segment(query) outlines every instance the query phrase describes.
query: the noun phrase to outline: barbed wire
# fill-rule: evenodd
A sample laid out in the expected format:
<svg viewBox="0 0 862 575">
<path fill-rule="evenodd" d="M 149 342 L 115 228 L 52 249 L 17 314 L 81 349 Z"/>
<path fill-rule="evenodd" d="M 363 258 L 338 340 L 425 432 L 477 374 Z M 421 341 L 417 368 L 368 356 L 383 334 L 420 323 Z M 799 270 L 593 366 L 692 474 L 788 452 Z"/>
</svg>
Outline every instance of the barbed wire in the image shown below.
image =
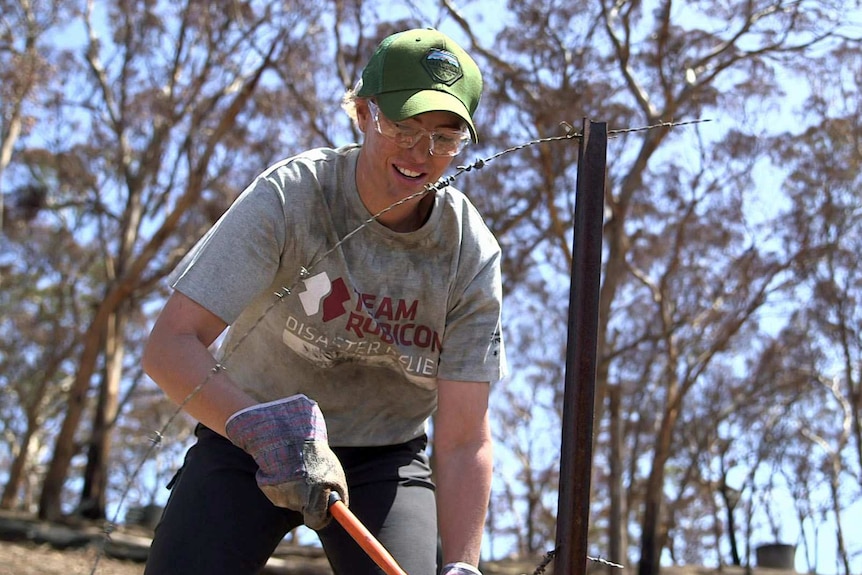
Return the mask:
<svg viewBox="0 0 862 575">
<path fill-rule="evenodd" d="M 544 574 L 547 567 L 553 560 L 556 556 L 560 548 L 556 548 L 547 552 L 544 556 L 542 560 L 537 566 L 532 575 L 540 575 Z M 606 560 L 602 558 L 598 558 L 587 555 L 586 558 L 588 561 L 615 568 L 624 569 L 623 565 Z"/>
<path fill-rule="evenodd" d="M 620 569 L 624 569 L 625 567 L 624 565 L 613 562 L 600 557 L 593 557 L 588 555 L 586 558 L 590 561 L 598 564 Z"/>
<path fill-rule="evenodd" d="M 410 201 L 451 185 L 459 175 L 481 169 L 500 157 L 537 145 L 561 141 L 580 139 L 584 135 L 574 128 L 572 124 L 564 121 L 560 124 L 566 132 L 561 135 L 538 138 L 503 149 L 485 158 L 478 158 L 470 164 L 457 166 L 454 174 L 440 178 L 436 183 L 426 185 L 423 189 L 395 202 L 366 219 L 329 249 L 321 254 L 306 266 L 300 266 L 297 279 L 288 286 L 283 286 L 274 293 L 275 299 L 262 312 L 252 325 L 237 339 L 236 343 L 209 372 L 204 380 L 195 387 L 183 400 L 160 429 L 155 431 L 150 439 L 151 444 L 137 463 L 120 497 L 113 517 L 104 524 L 103 533 L 90 575 L 95 575 L 99 564 L 113 533 L 116 529 L 120 512 L 139 474 L 154 452 L 161 446 L 168 429 L 180 415 L 186 406 L 206 385 L 218 373 L 227 369 L 225 363 L 282 299 L 292 294 L 301 281 L 308 278 L 315 267 L 363 229 L 392 210 Z M 707 118 L 680 122 L 663 122 L 637 128 L 611 130 L 607 132 L 609 139 L 626 134 L 664 128 L 673 128 L 712 121 Z M 545 568 L 555 557 L 556 549 L 548 553 L 536 573 L 543 573 Z M 589 557 L 589 560 L 620 568 L 623 566 Z"/>
</svg>

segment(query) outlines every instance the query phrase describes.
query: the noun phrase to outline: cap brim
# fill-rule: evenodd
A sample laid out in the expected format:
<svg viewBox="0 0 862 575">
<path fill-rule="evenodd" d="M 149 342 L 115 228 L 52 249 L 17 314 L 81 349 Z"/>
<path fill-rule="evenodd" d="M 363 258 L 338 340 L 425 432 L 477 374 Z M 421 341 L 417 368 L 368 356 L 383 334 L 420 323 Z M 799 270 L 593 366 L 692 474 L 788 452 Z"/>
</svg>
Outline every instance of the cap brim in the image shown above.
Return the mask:
<svg viewBox="0 0 862 575">
<path fill-rule="evenodd" d="M 455 114 L 465 121 L 467 125 L 474 143 L 478 142 L 476 130 L 468 110 L 460 100 L 451 94 L 436 90 L 406 90 L 378 94 L 373 97 L 385 116 L 394 121 L 401 121 L 419 114 L 435 111 L 447 111 Z"/>
</svg>

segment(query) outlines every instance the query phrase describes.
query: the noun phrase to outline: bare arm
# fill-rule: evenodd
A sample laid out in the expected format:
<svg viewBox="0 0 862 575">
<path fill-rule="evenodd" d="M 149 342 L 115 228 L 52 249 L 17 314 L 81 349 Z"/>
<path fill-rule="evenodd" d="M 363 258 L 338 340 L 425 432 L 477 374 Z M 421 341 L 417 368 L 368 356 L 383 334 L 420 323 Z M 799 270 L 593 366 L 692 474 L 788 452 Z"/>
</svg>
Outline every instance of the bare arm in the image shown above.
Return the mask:
<svg viewBox="0 0 862 575">
<path fill-rule="evenodd" d="M 477 566 L 480 556 L 483 531 L 489 501 L 493 462 L 491 437 L 488 416 L 489 383 L 440 380 L 438 384 L 438 410 L 434 431 L 434 445 L 436 461 L 437 504 L 439 527 L 442 544 L 444 564 L 461 561 Z"/>
<path fill-rule="evenodd" d="M 224 425 L 228 417 L 240 409 L 253 405 L 257 402 L 238 388 L 230 379 L 229 374 L 222 370 L 213 373 L 217 363 L 207 347 L 225 330 L 226 325 L 220 318 L 181 293 L 175 291 L 167 302 L 153 328 L 144 351 L 143 360 L 144 370 L 165 392 L 176 404 L 182 404 L 200 383 L 207 382 L 184 407 L 191 416 L 214 431 L 224 435 Z"/>
</svg>

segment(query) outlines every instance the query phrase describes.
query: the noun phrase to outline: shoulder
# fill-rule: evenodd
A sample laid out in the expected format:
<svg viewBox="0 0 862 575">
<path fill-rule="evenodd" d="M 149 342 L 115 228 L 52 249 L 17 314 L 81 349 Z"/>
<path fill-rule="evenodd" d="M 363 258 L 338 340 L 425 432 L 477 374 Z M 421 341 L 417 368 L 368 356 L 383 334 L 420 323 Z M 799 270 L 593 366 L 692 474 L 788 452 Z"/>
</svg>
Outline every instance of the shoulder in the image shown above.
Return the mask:
<svg viewBox="0 0 862 575">
<path fill-rule="evenodd" d="M 314 148 L 276 162 L 260 173 L 246 192 L 257 191 L 273 194 L 279 198 L 285 204 L 288 196 L 293 200 L 303 196 L 316 196 L 321 189 L 330 189 L 335 187 L 355 165 L 359 147 L 352 145 L 339 148 Z"/>
<path fill-rule="evenodd" d="M 468 197 L 460 189 L 448 186 L 438 192 L 442 199 L 441 203 L 444 211 L 444 216 L 447 214 L 454 219 L 461 231 L 459 236 L 462 243 L 477 244 L 486 252 L 499 252 L 500 248 L 496 237 L 489 227 L 484 217 Z"/>
<path fill-rule="evenodd" d="M 355 161 L 359 148 L 356 144 L 335 148 L 328 148 L 324 147 L 314 148 L 284 159 L 272 165 L 261 174 L 261 178 L 277 178 L 301 175 L 324 175 L 330 171 L 342 169 L 348 164 Z"/>
</svg>

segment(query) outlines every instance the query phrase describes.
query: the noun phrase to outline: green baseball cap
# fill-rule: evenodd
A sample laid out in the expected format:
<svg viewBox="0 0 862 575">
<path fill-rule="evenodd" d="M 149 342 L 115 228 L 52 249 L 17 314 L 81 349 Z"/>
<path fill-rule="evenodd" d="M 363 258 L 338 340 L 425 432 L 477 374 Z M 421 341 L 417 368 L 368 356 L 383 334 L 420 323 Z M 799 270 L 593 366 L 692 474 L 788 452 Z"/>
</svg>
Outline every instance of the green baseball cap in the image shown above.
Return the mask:
<svg viewBox="0 0 862 575">
<path fill-rule="evenodd" d="M 474 60 L 450 38 L 437 30 L 428 28 L 403 31 L 385 38 L 379 45 L 363 71 L 361 86 L 355 95 L 362 97 L 373 97 L 386 117 L 394 121 L 400 121 L 422 113 L 434 111 L 449 111 L 459 116 L 467 123 L 473 142 L 478 140 L 472 117 L 479 103 L 483 85 L 481 73 Z"/>
</svg>

